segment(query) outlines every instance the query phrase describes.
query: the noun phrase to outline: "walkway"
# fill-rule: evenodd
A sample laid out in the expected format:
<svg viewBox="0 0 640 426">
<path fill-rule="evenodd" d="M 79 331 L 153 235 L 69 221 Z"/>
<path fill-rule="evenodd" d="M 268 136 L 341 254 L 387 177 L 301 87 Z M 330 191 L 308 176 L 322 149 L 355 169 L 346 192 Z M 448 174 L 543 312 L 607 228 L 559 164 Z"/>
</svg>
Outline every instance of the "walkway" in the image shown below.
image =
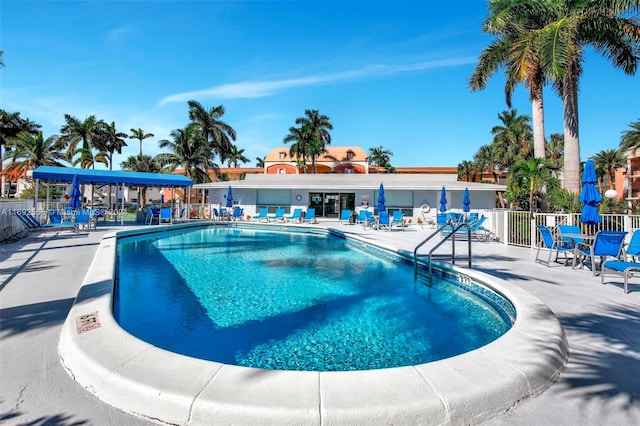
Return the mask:
<svg viewBox="0 0 640 426">
<path fill-rule="evenodd" d="M 559 381 L 539 397 L 487 422 L 491 425 L 640 425 L 640 284 L 632 285 L 630 294 L 624 294 L 619 280 L 603 286 L 588 271 L 576 270 L 555 263 L 551 268 L 532 262 L 535 254 L 532 250 L 493 243 L 474 243 L 474 269 L 490 272 L 535 295 L 552 309 L 563 325 L 570 345 L 570 361 Z M 148 421 L 124 413 L 103 403 L 73 381 L 61 365 L 57 351 L 60 330 L 104 232 L 120 228 L 99 227 L 98 231 L 81 234 L 78 238 L 64 232 L 53 238 L 54 233 L 35 235 L 17 242 L 0 244 L 0 423 L 12 425 L 76 424 L 97 425 L 149 425 Z M 341 225 L 324 223 L 346 232 L 363 234 L 379 243 L 410 251 L 430 230 L 414 227 L 404 232 L 365 231 L 359 226 Z M 466 246 L 459 243 L 458 253 L 465 252 Z"/>
</svg>

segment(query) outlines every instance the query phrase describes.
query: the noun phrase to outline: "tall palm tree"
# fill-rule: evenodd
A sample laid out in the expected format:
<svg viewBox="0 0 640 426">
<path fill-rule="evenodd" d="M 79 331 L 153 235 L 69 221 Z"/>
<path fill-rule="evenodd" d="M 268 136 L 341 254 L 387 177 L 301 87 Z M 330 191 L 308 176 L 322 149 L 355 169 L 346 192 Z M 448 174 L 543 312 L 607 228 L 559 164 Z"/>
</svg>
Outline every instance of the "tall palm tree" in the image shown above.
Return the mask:
<svg viewBox="0 0 640 426">
<path fill-rule="evenodd" d="M 630 124 L 631 129 L 622 132 L 622 136 L 620 142 L 620 148 L 626 150 L 634 152 L 640 148 L 640 120 Z"/>
<path fill-rule="evenodd" d="M 11 163 L 1 172 L 8 174 L 26 177 L 28 170 L 34 170 L 40 166 L 57 166 L 64 167 L 63 161 L 65 157 L 64 150 L 59 141 L 58 137 L 54 135 L 44 139 L 42 131 L 39 131 L 35 136 L 27 132 L 22 132 L 11 139 L 11 151 L 10 155 Z"/>
<path fill-rule="evenodd" d="M 138 139 L 139 141 L 139 155 L 141 156 L 143 155 L 142 148 L 142 144 L 143 140 L 151 137 L 155 137 L 153 133 L 146 133 L 140 128 L 136 129 L 132 128 L 130 128 L 131 135 L 128 137 L 131 139 Z"/>
<path fill-rule="evenodd" d="M 499 154 L 502 159 L 502 167 L 507 168 L 520 161 L 528 159 L 532 157 L 531 147 L 532 135 L 532 130 L 529 124 L 530 117 L 526 115 L 518 115 L 516 108 L 499 113 L 498 116 L 503 125 L 494 126 L 491 131 L 494 138 L 493 142 L 496 146 Z"/>
<path fill-rule="evenodd" d="M 159 173 L 162 167 L 154 158 L 148 155 L 140 155 L 136 156 L 130 156 L 120 164 L 120 169 L 125 170 L 138 172 Z M 141 194 L 139 202 L 140 208 L 144 208 L 146 201 L 146 193 L 147 187 L 143 186 L 141 189 Z"/>
<path fill-rule="evenodd" d="M 306 126 L 309 133 L 309 137 L 308 141 L 309 149 L 307 150 L 311 157 L 312 161 L 312 172 L 316 173 L 316 166 L 315 164 L 317 157 L 327 152 L 325 146 L 331 143 L 331 138 L 330 131 L 333 127 L 328 116 L 320 114 L 318 110 L 309 110 L 305 110 L 305 117 L 296 118 L 296 124 Z"/>
<path fill-rule="evenodd" d="M 367 159 L 370 164 L 376 166 L 382 167 L 386 167 L 390 163 L 390 159 L 393 154 L 391 150 L 386 149 L 381 145 L 377 147 L 373 147 L 369 148 L 369 155 Z"/>
<path fill-rule="evenodd" d="M 499 1 L 490 1 L 488 15 L 482 27 L 483 32 L 493 34 L 495 38 L 479 57 L 479 62 L 469 80 L 469 86 L 472 91 L 481 90 L 485 88 L 491 76 L 500 68 L 504 68 L 506 80 L 505 87 L 505 98 L 508 108 L 513 107 L 511 102 L 513 91 L 518 83 L 523 83 L 529 91 L 529 95 L 532 105 L 534 157 L 545 158 L 543 90 L 546 79 L 543 68 L 537 54 L 537 46 L 530 41 L 527 31 L 540 28 L 545 24 L 543 15 L 527 14 L 527 8 L 522 8 L 522 0 L 501 0 Z M 512 9 L 517 9 L 520 13 L 516 14 L 517 22 L 513 19 L 505 19 Z"/>
<path fill-rule="evenodd" d="M 540 28 L 524 28 L 520 37 L 529 38 L 536 56 L 532 56 L 528 63 L 541 65 L 545 76 L 551 81 L 563 100 L 564 130 L 564 166 L 563 175 L 565 188 L 576 193 L 580 191 L 580 158 L 578 104 L 579 81 L 583 71 L 584 55 L 586 46 L 592 47 L 595 51 L 611 61 L 613 65 L 629 75 L 636 73 L 640 59 L 640 21 L 632 15 L 640 10 L 640 0 L 600 0 L 584 1 L 562 0 L 532 0 L 520 2 L 501 17 L 515 26 L 525 23 L 540 22 L 545 24 Z M 499 5 L 505 0 L 492 0 Z"/>
<path fill-rule="evenodd" d="M 309 133 L 306 126 L 297 127 L 289 127 L 289 133 L 283 140 L 284 143 L 293 142 L 288 153 L 292 159 L 296 159 L 296 166 L 298 171 L 301 170 L 306 171 L 306 165 L 308 153 L 308 147 Z"/>
<path fill-rule="evenodd" d="M 615 189 L 615 180 L 614 182 L 615 170 L 619 167 L 626 166 L 627 162 L 626 157 L 620 149 L 610 149 L 608 150 L 603 150 L 594 155 L 592 159 L 596 168 L 604 171 L 609 179 L 609 189 Z"/>
<path fill-rule="evenodd" d="M 75 166 L 79 164 L 81 168 L 86 169 L 95 169 L 95 163 L 101 163 L 105 165 L 105 166 L 109 166 L 109 160 L 108 153 L 102 151 L 98 151 L 94 153 L 92 150 L 80 147 L 74 151 L 73 156 L 76 157 L 72 162 L 72 166 Z"/>
<path fill-rule="evenodd" d="M 220 119 L 225 113 L 225 107 L 221 105 L 207 110 L 202 104 L 194 100 L 188 101 L 189 111 L 189 118 L 197 127 L 202 134 L 203 138 L 207 141 L 214 154 L 220 156 L 221 160 L 228 157 L 231 150 L 232 142 L 236 142 L 236 131 L 228 124 Z"/>
<path fill-rule="evenodd" d="M 66 156 L 67 161 L 72 161 L 74 156 L 79 154 L 80 158 L 73 163 L 80 163 L 82 168 L 86 168 L 91 167 L 94 163 L 92 152 L 96 145 L 98 135 L 104 123 L 102 120 L 98 120 L 94 114 L 82 121 L 66 113 L 64 116 L 66 124 L 61 127 L 61 139 L 67 147 Z M 78 150 L 77 145 L 81 142 L 81 146 Z"/>
<path fill-rule="evenodd" d="M 477 167 L 481 172 L 488 169 L 492 173 L 495 183 L 499 185 L 499 175 L 496 170 L 499 170 L 501 165 L 501 158 L 498 152 L 497 146 L 492 144 L 484 145 L 480 147 L 474 156 L 474 161 Z"/>
<path fill-rule="evenodd" d="M 226 159 L 229 168 L 232 166 L 237 168 L 239 161 L 246 164 L 250 161 L 244 154 L 245 149 L 240 149 L 235 145 L 231 144 L 231 149 L 229 155 Z"/>
<path fill-rule="evenodd" d="M 96 143 L 97 148 L 101 151 L 107 153 L 109 170 L 113 170 L 113 156 L 116 151 L 119 155 L 127 144 L 124 138 L 128 138 L 127 134 L 123 132 L 118 132 L 114 121 L 111 124 L 103 123 L 102 127 L 99 133 Z M 109 184 L 108 195 L 109 204 L 111 204 L 112 196 L 112 186 Z"/>
<path fill-rule="evenodd" d="M 159 154 L 155 157 L 155 161 L 163 167 L 163 171 L 170 172 L 174 170 L 178 167 L 182 167 L 185 175 L 189 177 L 196 183 L 202 183 L 210 181 L 207 171 L 211 168 L 217 169 L 212 153 L 208 146 L 207 141 L 199 130 L 193 123 L 184 128 L 172 131 L 170 135 L 173 140 L 163 140 L 159 141 L 160 148 L 167 148 L 171 152 Z"/>
</svg>

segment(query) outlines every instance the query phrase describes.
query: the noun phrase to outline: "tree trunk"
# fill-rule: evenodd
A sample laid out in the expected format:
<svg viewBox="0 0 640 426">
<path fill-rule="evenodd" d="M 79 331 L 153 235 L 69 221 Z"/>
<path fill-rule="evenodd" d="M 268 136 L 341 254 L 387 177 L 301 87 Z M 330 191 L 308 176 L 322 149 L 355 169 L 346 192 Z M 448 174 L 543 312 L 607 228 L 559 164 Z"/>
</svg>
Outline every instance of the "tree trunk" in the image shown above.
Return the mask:
<svg viewBox="0 0 640 426">
<path fill-rule="evenodd" d="M 546 158 L 545 151 L 544 114 L 542 92 L 542 88 L 540 88 L 539 93 L 535 93 L 536 99 L 532 100 L 532 110 L 533 130 L 534 152 L 534 158 Z"/>
<path fill-rule="evenodd" d="M 580 152 L 578 122 L 577 82 L 570 78 L 565 78 L 563 89 L 564 117 L 564 167 L 563 174 L 564 188 L 571 192 L 578 194 L 580 191 Z M 571 75 L 571 69 L 566 74 Z"/>
</svg>

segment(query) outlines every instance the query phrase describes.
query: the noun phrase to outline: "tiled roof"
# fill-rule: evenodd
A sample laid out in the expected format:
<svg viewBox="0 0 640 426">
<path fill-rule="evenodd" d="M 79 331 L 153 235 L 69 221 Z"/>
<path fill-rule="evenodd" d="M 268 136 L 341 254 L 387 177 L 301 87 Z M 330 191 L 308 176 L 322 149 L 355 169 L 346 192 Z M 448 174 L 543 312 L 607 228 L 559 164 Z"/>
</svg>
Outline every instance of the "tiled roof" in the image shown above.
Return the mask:
<svg viewBox="0 0 640 426">
<path fill-rule="evenodd" d="M 318 157 L 317 161 L 339 161 L 366 162 L 367 154 L 362 148 L 355 146 L 326 146 L 325 148 L 329 154 Z M 284 145 L 274 149 L 268 153 L 264 160 L 266 162 L 295 162 L 296 158 L 289 155 L 290 147 L 289 145 Z M 285 154 L 285 158 L 281 160 L 280 156 L 281 152 Z M 348 153 L 352 152 L 352 158 L 348 160 Z"/>
</svg>

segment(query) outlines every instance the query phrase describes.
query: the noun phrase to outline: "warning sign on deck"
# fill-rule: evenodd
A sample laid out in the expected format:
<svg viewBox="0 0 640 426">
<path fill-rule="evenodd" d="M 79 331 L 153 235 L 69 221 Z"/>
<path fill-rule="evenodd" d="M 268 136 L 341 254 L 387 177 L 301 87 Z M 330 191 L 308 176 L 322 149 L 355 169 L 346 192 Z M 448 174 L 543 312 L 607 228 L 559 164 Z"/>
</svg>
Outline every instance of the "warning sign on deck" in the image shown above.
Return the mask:
<svg viewBox="0 0 640 426">
<path fill-rule="evenodd" d="M 76 318 L 77 330 L 78 334 L 98 328 L 101 326 L 98 315 L 97 311 L 90 313 L 80 316 Z"/>
</svg>

